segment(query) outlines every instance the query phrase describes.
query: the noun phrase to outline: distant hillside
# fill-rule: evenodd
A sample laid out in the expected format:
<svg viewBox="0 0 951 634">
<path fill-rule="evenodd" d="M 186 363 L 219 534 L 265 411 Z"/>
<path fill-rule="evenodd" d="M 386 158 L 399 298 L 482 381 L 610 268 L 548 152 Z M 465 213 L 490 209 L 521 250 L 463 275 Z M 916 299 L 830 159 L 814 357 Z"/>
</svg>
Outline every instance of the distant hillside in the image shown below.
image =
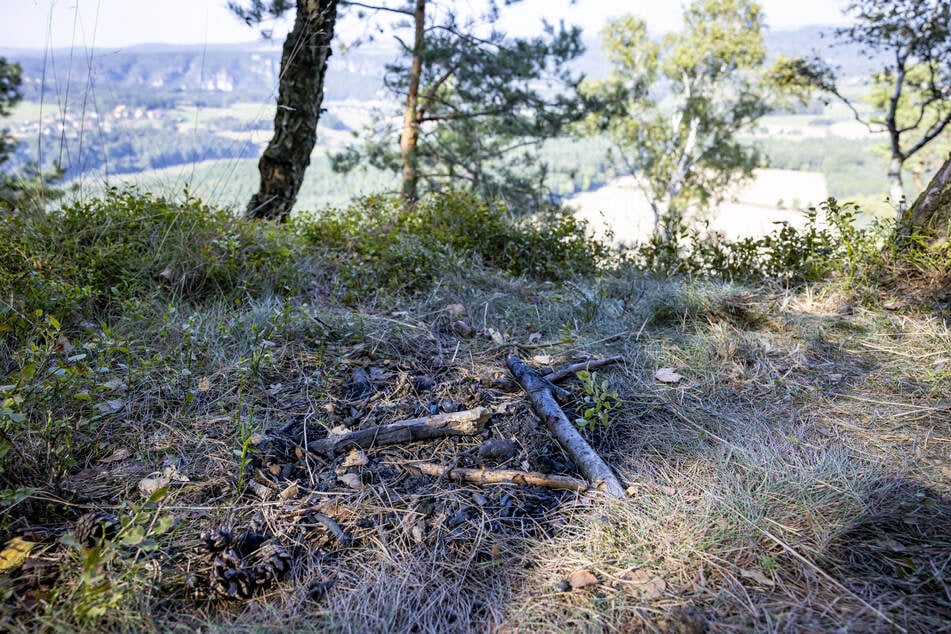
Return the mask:
<svg viewBox="0 0 951 634">
<path fill-rule="evenodd" d="M 110 109 L 120 104 L 148 109 L 166 109 L 181 105 L 223 106 L 240 101 L 262 102 L 275 99 L 280 62 L 279 42 L 229 45 L 191 46 L 150 44 L 118 49 L 69 50 L 58 49 L 45 56 L 42 50 L 0 49 L 0 54 L 23 65 L 23 97 L 28 101 L 40 101 L 42 91 L 45 101 L 60 101 L 67 94 L 92 96 L 100 110 Z M 345 54 L 337 53 L 332 56 L 326 86 L 328 100 L 372 100 L 381 97 L 384 66 L 398 55 L 395 44 L 372 44 L 349 49 Z M 808 27 L 796 30 L 767 32 L 766 41 L 770 54 L 802 55 L 816 49 L 847 75 L 866 75 L 872 66 L 870 59 L 854 46 L 830 48 L 831 39 L 821 35 L 832 30 L 824 27 Z M 604 76 L 608 71 L 608 63 L 595 32 L 585 37 L 588 50 L 576 63 L 577 69 L 592 77 Z"/>
<path fill-rule="evenodd" d="M 182 103 L 219 106 L 241 101 L 265 101 L 276 97 L 280 64 L 280 49 L 272 43 L 264 44 L 249 43 L 236 45 L 190 46 L 149 44 L 120 49 L 95 49 L 88 51 L 53 50 L 48 56 L 38 50 L 0 49 L 0 54 L 21 64 L 23 71 L 23 96 L 26 101 L 39 101 L 43 92 L 46 100 L 68 94 L 75 95 L 94 95 L 99 109 L 110 109 L 119 104 L 148 109 L 171 108 Z M 382 85 L 380 78 L 384 64 L 392 60 L 394 51 L 370 46 L 333 56 L 326 85 L 326 97 L 331 100 L 369 100 L 377 97 Z"/>
</svg>

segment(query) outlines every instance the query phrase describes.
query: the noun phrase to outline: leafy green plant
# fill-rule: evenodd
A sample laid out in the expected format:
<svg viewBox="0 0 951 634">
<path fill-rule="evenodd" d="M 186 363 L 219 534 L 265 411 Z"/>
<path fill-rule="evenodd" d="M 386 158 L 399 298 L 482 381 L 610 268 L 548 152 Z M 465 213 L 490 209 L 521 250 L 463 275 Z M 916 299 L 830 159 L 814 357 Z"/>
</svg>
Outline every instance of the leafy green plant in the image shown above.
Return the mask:
<svg viewBox="0 0 951 634">
<path fill-rule="evenodd" d="M 462 270 L 476 263 L 491 266 L 515 275 L 562 279 L 579 274 L 593 273 L 610 258 L 609 246 L 586 236 L 586 224 L 566 211 L 551 210 L 535 218 L 516 218 L 503 203 L 486 201 L 470 194 L 449 191 L 428 195 L 410 210 L 400 197 L 373 196 L 359 200 L 346 209 L 329 209 L 312 219 L 298 220 L 296 226 L 306 241 L 322 250 L 323 258 L 332 265 L 339 292 L 347 302 L 357 301 L 371 289 L 410 293 L 427 288 L 451 268 Z"/>
<path fill-rule="evenodd" d="M 161 488 L 141 502 L 130 504 L 120 518 L 121 525 L 115 535 L 110 538 L 103 537 L 91 548 L 78 543 L 69 533 L 61 540 L 78 551 L 80 575 L 74 582 L 66 586 L 61 601 L 72 606 L 73 616 L 81 626 L 87 627 L 100 622 L 124 605 L 144 598 L 143 587 L 149 583 L 149 573 L 144 560 L 161 547 L 161 538 L 171 530 L 175 523 L 174 516 L 163 511 L 160 503 L 169 489 Z"/>
<path fill-rule="evenodd" d="M 867 228 L 858 228 L 859 207 L 852 202 L 840 203 L 833 197 L 807 212 L 805 227 L 798 229 L 784 222 L 768 235 L 731 241 L 716 233 L 706 234 L 688 228 L 682 223 L 672 226 L 670 236 L 655 236 L 628 256 L 632 264 L 646 270 L 673 275 L 720 277 L 724 279 L 754 281 L 766 279 L 778 279 L 792 284 L 819 281 L 837 272 L 852 282 L 860 271 L 877 260 L 889 228 L 887 224 L 880 223 Z"/>
<path fill-rule="evenodd" d="M 575 424 L 582 429 L 592 430 L 598 427 L 606 427 L 611 424 L 610 413 L 618 406 L 620 401 L 618 393 L 611 389 L 606 379 L 600 379 L 597 373 L 586 370 L 581 370 L 575 374 L 582 383 L 584 394 L 582 408 L 582 415 L 575 420 Z"/>
</svg>

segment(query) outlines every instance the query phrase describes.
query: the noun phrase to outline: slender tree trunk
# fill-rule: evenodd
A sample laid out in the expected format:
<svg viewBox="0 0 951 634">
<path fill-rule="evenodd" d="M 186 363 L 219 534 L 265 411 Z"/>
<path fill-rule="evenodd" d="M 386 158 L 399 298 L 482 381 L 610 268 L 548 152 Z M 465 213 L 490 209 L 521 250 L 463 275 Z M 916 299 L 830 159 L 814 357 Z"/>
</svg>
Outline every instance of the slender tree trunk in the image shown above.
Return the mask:
<svg viewBox="0 0 951 634">
<path fill-rule="evenodd" d="M 907 209 L 907 203 L 903 202 L 904 198 L 904 191 L 901 172 L 902 172 L 903 159 L 899 156 L 893 154 L 889 164 L 888 172 L 889 192 L 891 203 L 899 209 L 900 214 L 904 214 Z"/>
<path fill-rule="evenodd" d="M 324 92 L 324 82 L 336 17 L 338 0 L 297 0 L 295 25 L 286 38 L 283 48 L 277 108 L 274 124 L 274 134 L 259 162 L 260 190 L 250 199 L 245 216 L 250 219 L 270 219 L 286 221 L 296 200 L 316 139 L 316 133 Z"/>
<path fill-rule="evenodd" d="M 424 38 L 425 14 L 426 0 L 417 0 L 414 12 L 414 41 L 412 53 L 412 61 L 400 143 L 402 159 L 402 194 L 408 204 L 414 205 L 418 198 L 418 161 L 417 150 L 420 127 L 418 119 L 418 107 L 420 78 L 422 70 L 422 50 Z"/>
<path fill-rule="evenodd" d="M 901 228 L 902 234 L 908 236 L 914 229 L 921 229 L 934 234 L 936 243 L 951 238 L 951 153 L 928 185 L 921 193 L 912 205 L 909 211 L 907 220 Z"/>
</svg>

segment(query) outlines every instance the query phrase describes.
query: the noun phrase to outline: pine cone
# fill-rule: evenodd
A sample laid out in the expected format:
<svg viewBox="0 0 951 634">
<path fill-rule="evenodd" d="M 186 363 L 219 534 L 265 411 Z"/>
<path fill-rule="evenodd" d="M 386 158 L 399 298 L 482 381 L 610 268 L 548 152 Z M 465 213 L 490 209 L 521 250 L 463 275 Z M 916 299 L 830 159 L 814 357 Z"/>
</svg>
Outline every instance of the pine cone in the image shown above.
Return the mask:
<svg viewBox="0 0 951 634">
<path fill-rule="evenodd" d="M 202 531 L 199 535 L 200 540 L 203 542 L 203 546 L 211 553 L 220 552 L 230 547 L 234 540 L 233 535 L 230 530 L 224 527 L 221 527 L 216 529 L 207 531 Z"/>
<path fill-rule="evenodd" d="M 243 567 L 240 557 L 232 550 L 227 550 L 214 559 L 210 580 L 210 584 L 213 590 L 220 595 L 231 598 L 247 599 L 251 597 L 254 589 L 254 581 L 249 570 Z"/>
<path fill-rule="evenodd" d="M 259 584 L 271 579 L 280 580 L 290 572 L 293 558 L 279 541 L 273 539 L 260 546 L 254 554 L 256 577 Z"/>
<path fill-rule="evenodd" d="M 100 511 L 93 511 L 80 516 L 73 529 L 73 535 L 77 543 L 86 548 L 92 548 L 104 541 L 115 537 L 120 527 L 120 522 L 116 515 Z"/>
</svg>

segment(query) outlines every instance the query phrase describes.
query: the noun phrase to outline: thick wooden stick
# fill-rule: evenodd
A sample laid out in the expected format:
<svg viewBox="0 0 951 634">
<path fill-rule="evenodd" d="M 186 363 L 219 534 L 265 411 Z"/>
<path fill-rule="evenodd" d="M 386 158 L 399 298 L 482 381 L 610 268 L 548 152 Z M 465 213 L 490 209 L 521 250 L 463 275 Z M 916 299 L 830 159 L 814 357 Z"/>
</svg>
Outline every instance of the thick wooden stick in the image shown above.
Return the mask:
<svg viewBox="0 0 951 634">
<path fill-rule="evenodd" d="M 514 484 L 538 486 L 561 490 L 567 490 L 583 492 L 590 488 L 586 481 L 566 476 L 552 475 L 516 470 L 494 469 L 454 468 L 447 467 L 433 463 L 414 463 L 403 465 L 406 469 L 415 469 L 427 475 L 482 485 L 489 484 Z"/>
<path fill-rule="evenodd" d="M 338 436 L 333 436 L 313 441 L 306 445 L 309 451 L 331 458 L 353 447 L 367 448 L 374 446 L 397 444 L 440 437 L 462 435 L 474 435 L 481 431 L 493 413 L 482 406 L 474 409 L 406 420 L 387 425 L 377 426 L 359 430 Z"/>
<path fill-rule="evenodd" d="M 578 467 L 581 472 L 593 487 L 618 498 L 624 498 L 625 489 L 610 468 L 582 437 L 575 426 L 570 422 L 553 396 L 552 383 L 541 376 L 515 355 L 510 355 L 506 361 L 507 366 L 515 378 L 527 393 L 535 410 L 546 423 L 551 432 Z"/>
<path fill-rule="evenodd" d="M 611 364 L 622 362 L 624 358 L 620 356 L 614 356 L 601 359 L 593 359 L 583 362 L 563 366 L 546 375 L 541 376 L 552 383 L 556 383 L 569 377 L 580 371 L 587 370 L 593 370 Z"/>
</svg>

